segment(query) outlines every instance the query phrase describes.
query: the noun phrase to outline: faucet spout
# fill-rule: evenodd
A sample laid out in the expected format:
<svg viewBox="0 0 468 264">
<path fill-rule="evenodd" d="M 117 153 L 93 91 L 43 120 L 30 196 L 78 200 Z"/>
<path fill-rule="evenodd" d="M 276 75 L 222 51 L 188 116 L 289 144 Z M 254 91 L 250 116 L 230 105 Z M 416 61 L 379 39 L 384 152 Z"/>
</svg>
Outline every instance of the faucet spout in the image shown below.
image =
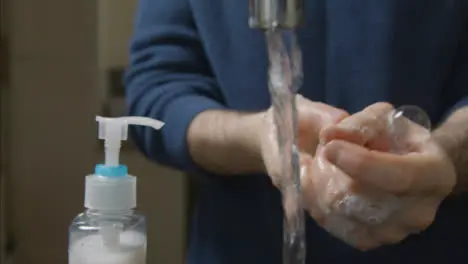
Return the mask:
<svg viewBox="0 0 468 264">
<path fill-rule="evenodd" d="M 304 0 L 250 0 L 250 13 L 249 24 L 251 28 L 266 30 L 273 30 L 277 28 L 284 29 L 295 29 L 302 24 L 304 17 Z"/>
</svg>

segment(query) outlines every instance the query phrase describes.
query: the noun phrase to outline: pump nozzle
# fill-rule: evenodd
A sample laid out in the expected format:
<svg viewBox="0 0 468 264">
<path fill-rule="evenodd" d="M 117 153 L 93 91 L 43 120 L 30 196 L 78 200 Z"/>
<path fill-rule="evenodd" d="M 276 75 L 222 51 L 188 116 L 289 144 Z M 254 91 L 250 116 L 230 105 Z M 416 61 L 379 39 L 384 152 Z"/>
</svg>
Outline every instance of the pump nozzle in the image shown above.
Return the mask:
<svg viewBox="0 0 468 264">
<path fill-rule="evenodd" d="M 104 166 L 108 169 L 113 167 L 117 168 L 119 165 L 119 154 L 121 145 L 121 141 L 127 140 L 128 136 L 128 126 L 133 125 L 148 126 L 158 130 L 165 124 L 160 121 L 154 119 L 143 117 L 126 117 L 110 118 L 98 116 L 97 115 L 96 120 L 99 124 L 99 139 L 105 140 L 105 161 Z M 102 175 L 105 176 L 110 176 L 108 175 Z"/>
<path fill-rule="evenodd" d="M 85 201 L 85 207 L 89 209 L 111 212 L 130 210 L 136 207 L 136 177 L 129 175 L 127 166 L 119 163 L 119 153 L 122 140 L 126 140 L 128 136 L 128 125 L 135 125 L 148 126 L 158 130 L 164 125 L 164 123 L 150 118 L 140 117 L 126 117 L 110 118 L 97 116 L 96 120 L 99 124 L 99 139 L 105 140 L 105 163 L 96 165 L 94 174 L 86 176 Z M 110 245 L 114 244 L 116 238 L 113 232 L 120 232 L 115 226 L 109 227 L 109 226 L 101 230 L 104 238 L 108 239 L 106 243 Z"/>
</svg>

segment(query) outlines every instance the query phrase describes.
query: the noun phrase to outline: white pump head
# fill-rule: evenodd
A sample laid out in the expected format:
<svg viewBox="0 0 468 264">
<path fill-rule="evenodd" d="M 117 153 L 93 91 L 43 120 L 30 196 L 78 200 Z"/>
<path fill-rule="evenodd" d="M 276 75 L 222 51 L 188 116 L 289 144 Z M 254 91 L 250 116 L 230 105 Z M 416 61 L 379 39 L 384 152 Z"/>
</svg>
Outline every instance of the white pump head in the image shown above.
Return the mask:
<svg viewBox="0 0 468 264">
<path fill-rule="evenodd" d="M 119 166 L 119 156 L 121 141 L 127 140 L 128 136 L 128 125 L 137 125 L 153 127 L 154 129 L 159 130 L 165 123 L 150 118 L 140 117 L 129 117 L 109 118 L 98 116 L 97 115 L 96 120 L 99 124 L 99 139 L 105 140 L 105 166 Z"/>
<path fill-rule="evenodd" d="M 96 165 L 94 175 L 87 176 L 86 180 L 85 199 L 85 207 L 91 209 L 111 211 L 118 210 L 128 210 L 136 207 L 136 177 L 128 175 L 127 166 L 119 164 L 119 158 L 121 141 L 128 139 L 128 125 L 135 125 L 148 126 L 158 130 L 164 125 L 164 123 L 150 118 L 140 117 L 127 117 L 109 118 L 97 116 L 96 120 L 99 124 L 99 138 L 105 141 L 105 163 Z"/>
</svg>

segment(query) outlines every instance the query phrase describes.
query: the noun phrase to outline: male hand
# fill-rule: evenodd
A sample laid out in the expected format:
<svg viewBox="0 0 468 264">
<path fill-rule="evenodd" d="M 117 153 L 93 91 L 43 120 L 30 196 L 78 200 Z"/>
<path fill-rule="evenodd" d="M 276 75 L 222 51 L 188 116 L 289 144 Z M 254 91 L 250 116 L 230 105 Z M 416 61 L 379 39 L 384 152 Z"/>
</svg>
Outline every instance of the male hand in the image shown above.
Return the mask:
<svg viewBox="0 0 468 264">
<path fill-rule="evenodd" d="M 328 105 L 311 101 L 298 94 L 296 97 L 298 130 L 298 143 L 301 159 L 306 160 L 314 155 L 319 141 L 318 136 L 321 130 L 328 126 L 338 123 L 338 122 L 349 115 L 346 112 Z M 259 132 L 262 157 L 268 174 L 271 178 L 275 186 L 281 187 L 281 180 L 286 176 L 282 175 L 280 154 L 278 150 L 277 133 L 274 122 L 273 109 L 271 108 L 265 113 L 263 127 Z"/>
<path fill-rule="evenodd" d="M 356 114 L 346 118 L 338 124 L 329 127 L 323 130 L 320 136 L 322 141 L 315 158 L 304 163 L 302 182 L 304 196 L 308 211 L 317 222 L 332 234 L 358 249 L 365 250 L 373 249 L 382 245 L 398 243 L 409 235 L 425 230 L 434 220 L 439 204 L 450 193 L 456 182 L 456 177 L 453 165 L 443 150 L 430 137 L 425 140 L 419 140 L 424 130 L 413 123 L 408 122 L 406 141 L 407 152 L 403 154 L 390 153 L 393 138 L 388 132 L 387 114 L 393 109 L 390 105 L 379 103 L 371 106 Z"/>
</svg>

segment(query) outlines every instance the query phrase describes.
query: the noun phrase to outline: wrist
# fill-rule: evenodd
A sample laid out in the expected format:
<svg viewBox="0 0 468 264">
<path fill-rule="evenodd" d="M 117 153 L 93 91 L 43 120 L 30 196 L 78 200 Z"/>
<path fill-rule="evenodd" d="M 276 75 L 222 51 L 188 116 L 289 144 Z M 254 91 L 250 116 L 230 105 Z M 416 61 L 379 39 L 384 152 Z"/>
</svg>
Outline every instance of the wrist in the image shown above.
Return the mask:
<svg viewBox="0 0 468 264">
<path fill-rule="evenodd" d="M 468 131 L 467 120 L 466 118 L 468 113 L 466 109 L 464 108 L 453 113 L 442 125 L 432 132 L 432 137 L 438 144 L 446 153 L 449 158 L 457 169 L 457 174 L 465 174 L 466 170 L 467 144 L 468 143 L 467 139 Z"/>
<path fill-rule="evenodd" d="M 456 150 L 456 143 L 453 137 L 452 137 L 443 131 L 437 130 L 432 133 L 432 137 L 438 145 L 445 153 L 454 166 L 457 159 L 456 156 L 457 151 Z"/>
<path fill-rule="evenodd" d="M 456 174 L 456 184 L 451 194 L 459 194 L 467 190 L 468 186 L 468 180 L 466 166 L 467 157 L 465 147 L 466 143 L 464 139 L 463 141 L 465 130 L 461 129 L 459 125 L 449 123 L 445 123 L 445 124 L 433 132 L 432 137 L 439 146 L 445 153 L 452 165 L 455 170 Z"/>
<path fill-rule="evenodd" d="M 227 175 L 239 175 L 263 172 L 263 162 L 261 154 L 261 146 L 258 135 L 262 122 L 262 113 L 241 113 L 232 111 L 210 110 L 197 115 L 188 129 L 188 142 L 190 154 L 197 165 L 209 171 L 220 174 Z"/>
<path fill-rule="evenodd" d="M 239 119 L 238 124 L 232 124 L 238 126 L 235 128 L 238 139 L 236 143 L 243 147 L 244 151 L 249 154 L 250 158 L 254 166 L 253 168 L 255 173 L 265 173 L 266 169 L 264 164 L 262 152 L 262 138 L 266 136 L 265 129 L 265 124 L 266 112 L 257 112 L 259 113 L 246 114 L 242 115 Z"/>
<path fill-rule="evenodd" d="M 445 151 L 454 164 L 456 166 L 460 165 L 460 159 L 462 154 L 465 154 L 466 150 L 467 136 L 468 129 L 467 122 L 468 107 L 464 107 L 456 111 L 449 116 L 442 125 L 432 132 L 432 137 Z"/>
</svg>

